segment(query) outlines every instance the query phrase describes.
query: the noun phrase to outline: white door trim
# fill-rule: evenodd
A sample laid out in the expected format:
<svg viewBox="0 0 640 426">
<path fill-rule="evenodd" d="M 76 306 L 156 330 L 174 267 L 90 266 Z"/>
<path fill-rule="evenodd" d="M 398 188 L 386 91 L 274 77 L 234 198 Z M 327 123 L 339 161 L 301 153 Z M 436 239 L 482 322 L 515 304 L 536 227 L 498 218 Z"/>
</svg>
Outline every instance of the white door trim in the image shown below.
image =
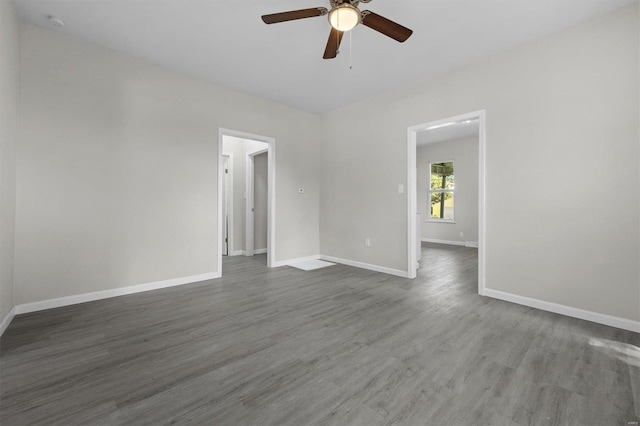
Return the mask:
<svg viewBox="0 0 640 426">
<path fill-rule="evenodd" d="M 228 136 L 268 143 L 268 214 L 267 237 L 267 267 L 274 267 L 276 252 L 275 236 L 276 194 L 276 151 L 274 138 L 255 134 L 223 128 L 219 128 L 218 153 L 218 183 L 217 187 L 218 213 L 218 257 L 218 272 L 222 275 L 222 173 L 223 137 Z"/>
<path fill-rule="evenodd" d="M 417 266 L 417 226 L 416 222 L 417 208 L 417 165 L 416 161 L 417 137 L 418 132 L 427 130 L 431 127 L 440 125 L 454 121 L 462 121 L 475 118 L 479 119 L 479 200 L 478 255 L 478 294 L 485 295 L 485 224 L 486 192 L 485 183 L 486 161 L 486 110 L 479 110 L 473 112 L 409 127 L 408 132 L 407 157 L 408 161 L 407 184 L 408 193 L 407 202 L 407 239 L 408 257 L 407 272 L 408 278 L 415 278 Z"/>
<path fill-rule="evenodd" d="M 255 204 L 254 175 L 254 156 L 262 154 L 266 152 L 268 156 L 268 148 L 266 149 L 259 149 L 255 151 L 247 153 L 246 162 L 246 176 L 245 180 L 246 186 L 246 201 L 245 206 L 246 210 L 245 217 L 245 256 L 253 256 L 255 253 L 254 232 Z"/>
</svg>

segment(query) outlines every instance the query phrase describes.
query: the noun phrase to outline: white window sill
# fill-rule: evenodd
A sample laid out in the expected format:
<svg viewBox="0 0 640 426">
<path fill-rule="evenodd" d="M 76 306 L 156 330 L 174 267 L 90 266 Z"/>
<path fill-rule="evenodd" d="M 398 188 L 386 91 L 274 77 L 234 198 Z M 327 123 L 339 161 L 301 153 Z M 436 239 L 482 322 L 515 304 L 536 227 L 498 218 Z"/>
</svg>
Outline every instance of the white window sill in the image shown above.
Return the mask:
<svg viewBox="0 0 640 426">
<path fill-rule="evenodd" d="M 436 219 L 428 219 L 424 221 L 428 223 L 437 223 L 450 224 L 454 224 L 456 223 L 455 220 Z"/>
</svg>

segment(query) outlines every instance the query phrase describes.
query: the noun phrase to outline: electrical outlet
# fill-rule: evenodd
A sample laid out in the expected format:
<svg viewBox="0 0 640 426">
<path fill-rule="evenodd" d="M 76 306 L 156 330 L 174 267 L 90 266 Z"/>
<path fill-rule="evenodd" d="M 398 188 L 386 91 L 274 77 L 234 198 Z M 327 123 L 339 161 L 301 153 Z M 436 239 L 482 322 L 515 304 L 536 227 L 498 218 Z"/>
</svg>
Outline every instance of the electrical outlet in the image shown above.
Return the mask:
<svg viewBox="0 0 640 426">
<path fill-rule="evenodd" d="M 365 241 L 365 246 L 369 247 L 371 246 L 371 242 L 369 238 L 366 238 Z"/>
<path fill-rule="evenodd" d="M 464 235 L 464 233 L 462 232 L 460 232 L 460 237 L 463 237 Z"/>
</svg>

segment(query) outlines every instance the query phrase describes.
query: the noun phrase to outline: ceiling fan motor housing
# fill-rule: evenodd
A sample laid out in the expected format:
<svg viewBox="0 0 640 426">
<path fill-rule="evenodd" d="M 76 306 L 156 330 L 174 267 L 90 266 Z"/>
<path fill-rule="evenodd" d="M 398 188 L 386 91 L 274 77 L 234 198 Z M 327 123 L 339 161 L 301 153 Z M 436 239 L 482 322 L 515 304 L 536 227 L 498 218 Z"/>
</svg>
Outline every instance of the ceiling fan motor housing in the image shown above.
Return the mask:
<svg viewBox="0 0 640 426">
<path fill-rule="evenodd" d="M 333 8 L 342 4 L 349 4 L 355 7 L 357 7 L 359 3 L 368 3 L 373 0 L 330 0 L 330 3 Z"/>
</svg>

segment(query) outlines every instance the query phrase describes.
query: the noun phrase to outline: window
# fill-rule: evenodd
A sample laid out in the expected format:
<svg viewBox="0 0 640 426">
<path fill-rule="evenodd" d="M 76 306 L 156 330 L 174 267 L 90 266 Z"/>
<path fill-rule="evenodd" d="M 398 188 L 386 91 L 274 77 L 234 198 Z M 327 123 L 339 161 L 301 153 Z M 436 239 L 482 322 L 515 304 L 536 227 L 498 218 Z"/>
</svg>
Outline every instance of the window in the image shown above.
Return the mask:
<svg viewBox="0 0 640 426">
<path fill-rule="evenodd" d="M 430 163 L 430 187 L 429 191 L 430 207 L 430 220 L 445 221 L 454 221 L 454 195 L 455 189 L 454 164 L 453 160 L 449 162 Z"/>
</svg>

